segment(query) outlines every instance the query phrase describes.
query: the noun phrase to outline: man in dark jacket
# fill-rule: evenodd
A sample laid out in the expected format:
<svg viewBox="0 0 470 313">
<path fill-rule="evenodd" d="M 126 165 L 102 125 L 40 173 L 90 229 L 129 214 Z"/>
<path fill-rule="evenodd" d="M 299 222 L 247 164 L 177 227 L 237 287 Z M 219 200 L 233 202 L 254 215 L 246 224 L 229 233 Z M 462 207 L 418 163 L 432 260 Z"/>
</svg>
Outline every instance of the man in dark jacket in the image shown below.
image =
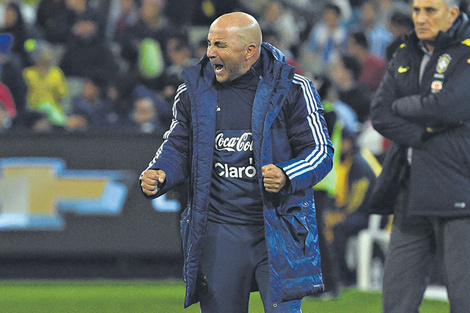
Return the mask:
<svg viewBox="0 0 470 313">
<path fill-rule="evenodd" d="M 186 285 L 186 307 L 199 301 L 202 312 L 248 312 L 249 292 L 259 290 L 266 312 L 300 312 L 301 300 L 304 296 L 319 292 L 323 289 L 314 201 L 312 186 L 321 180 L 331 169 L 333 152 L 323 115 L 323 108 L 311 81 L 295 73 L 295 68 L 287 64 L 284 55 L 271 45 L 262 42 L 261 30 L 257 21 L 248 14 L 237 12 L 221 16 L 212 23 L 207 39 L 207 55 L 196 65 L 183 71 L 184 84 L 177 89 L 173 111 L 173 121 L 155 157 L 141 176 L 141 188 L 148 197 L 160 196 L 189 177 L 189 207 L 183 212 L 181 221 L 184 256 L 184 277 Z"/>
<path fill-rule="evenodd" d="M 412 6 L 412 17 L 415 29 L 398 49 L 390 63 L 381 85 L 372 104 L 372 124 L 381 134 L 394 142 L 385 159 L 382 173 L 378 180 L 372 200 L 373 212 L 395 213 L 390 246 L 387 256 L 384 275 L 383 304 L 384 312 L 418 312 L 430 274 L 435 256 L 443 258 L 443 269 L 452 312 L 470 312 L 470 302 L 468 287 L 470 280 L 470 242 L 467 237 L 470 232 L 470 116 L 470 89 L 468 83 L 470 76 L 470 25 L 467 15 L 459 12 L 457 0 L 414 0 Z"/>
</svg>

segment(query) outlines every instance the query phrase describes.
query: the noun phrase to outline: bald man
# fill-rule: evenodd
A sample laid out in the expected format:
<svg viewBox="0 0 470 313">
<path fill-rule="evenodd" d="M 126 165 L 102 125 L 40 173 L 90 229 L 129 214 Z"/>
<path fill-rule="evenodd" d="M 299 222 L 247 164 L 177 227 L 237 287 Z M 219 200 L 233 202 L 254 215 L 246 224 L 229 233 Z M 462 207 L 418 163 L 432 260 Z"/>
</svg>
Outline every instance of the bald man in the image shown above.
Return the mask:
<svg viewBox="0 0 470 313">
<path fill-rule="evenodd" d="M 201 312 L 248 312 L 250 291 L 259 290 L 266 312 L 300 312 L 302 297 L 323 291 L 316 220 L 312 186 L 321 180 L 331 169 L 333 150 L 327 132 L 321 102 L 310 80 L 295 74 L 295 69 L 286 63 L 284 55 L 276 48 L 263 42 L 259 23 L 249 14 L 238 12 L 221 16 L 212 23 L 207 38 L 207 53 L 198 64 L 183 72 L 184 82 L 177 90 L 174 103 L 172 124 L 154 158 L 141 176 L 141 189 L 148 198 L 157 197 L 189 178 L 189 206 L 182 214 L 181 225 L 186 291 L 185 307 L 200 301 Z"/>
</svg>

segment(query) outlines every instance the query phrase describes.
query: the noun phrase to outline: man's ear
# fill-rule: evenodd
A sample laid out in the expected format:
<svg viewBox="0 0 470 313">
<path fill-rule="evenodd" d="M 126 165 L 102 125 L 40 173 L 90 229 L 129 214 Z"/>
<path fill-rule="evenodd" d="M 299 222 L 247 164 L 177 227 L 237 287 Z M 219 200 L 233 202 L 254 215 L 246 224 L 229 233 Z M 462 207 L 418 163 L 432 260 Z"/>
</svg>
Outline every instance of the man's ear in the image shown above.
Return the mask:
<svg viewBox="0 0 470 313">
<path fill-rule="evenodd" d="M 450 12 L 452 19 L 452 23 L 456 21 L 455 20 L 458 16 L 460 12 L 459 8 L 457 7 L 452 7 L 450 8 Z"/>
<path fill-rule="evenodd" d="M 246 61 L 247 60 L 251 58 L 256 54 L 258 49 L 256 45 L 253 43 L 251 43 L 247 45 L 245 59 L 246 57 Z"/>
</svg>

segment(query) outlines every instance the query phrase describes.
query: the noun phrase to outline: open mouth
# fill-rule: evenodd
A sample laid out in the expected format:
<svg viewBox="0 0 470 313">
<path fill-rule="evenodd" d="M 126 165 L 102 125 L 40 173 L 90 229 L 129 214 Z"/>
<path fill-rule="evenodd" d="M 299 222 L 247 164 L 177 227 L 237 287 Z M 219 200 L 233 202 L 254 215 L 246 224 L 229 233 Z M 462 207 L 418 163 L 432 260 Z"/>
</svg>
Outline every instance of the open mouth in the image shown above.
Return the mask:
<svg viewBox="0 0 470 313">
<path fill-rule="evenodd" d="M 213 67 L 216 73 L 216 74 L 221 72 L 223 70 L 224 66 L 221 64 L 213 64 Z"/>
</svg>

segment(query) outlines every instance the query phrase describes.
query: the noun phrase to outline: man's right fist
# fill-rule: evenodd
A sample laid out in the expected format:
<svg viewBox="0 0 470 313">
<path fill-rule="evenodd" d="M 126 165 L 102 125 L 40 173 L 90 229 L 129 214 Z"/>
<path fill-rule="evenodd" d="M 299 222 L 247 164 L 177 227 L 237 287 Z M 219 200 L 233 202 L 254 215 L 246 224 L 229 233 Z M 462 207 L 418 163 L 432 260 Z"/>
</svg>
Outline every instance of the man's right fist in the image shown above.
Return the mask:
<svg viewBox="0 0 470 313">
<path fill-rule="evenodd" d="M 166 173 L 162 170 L 147 169 L 143 174 L 141 180 L 141 186 L 144 193 L 149 196 L 154 196 L 159 191 L 159 187 L 165 182 L 166 177 Z"/>
</svg>

